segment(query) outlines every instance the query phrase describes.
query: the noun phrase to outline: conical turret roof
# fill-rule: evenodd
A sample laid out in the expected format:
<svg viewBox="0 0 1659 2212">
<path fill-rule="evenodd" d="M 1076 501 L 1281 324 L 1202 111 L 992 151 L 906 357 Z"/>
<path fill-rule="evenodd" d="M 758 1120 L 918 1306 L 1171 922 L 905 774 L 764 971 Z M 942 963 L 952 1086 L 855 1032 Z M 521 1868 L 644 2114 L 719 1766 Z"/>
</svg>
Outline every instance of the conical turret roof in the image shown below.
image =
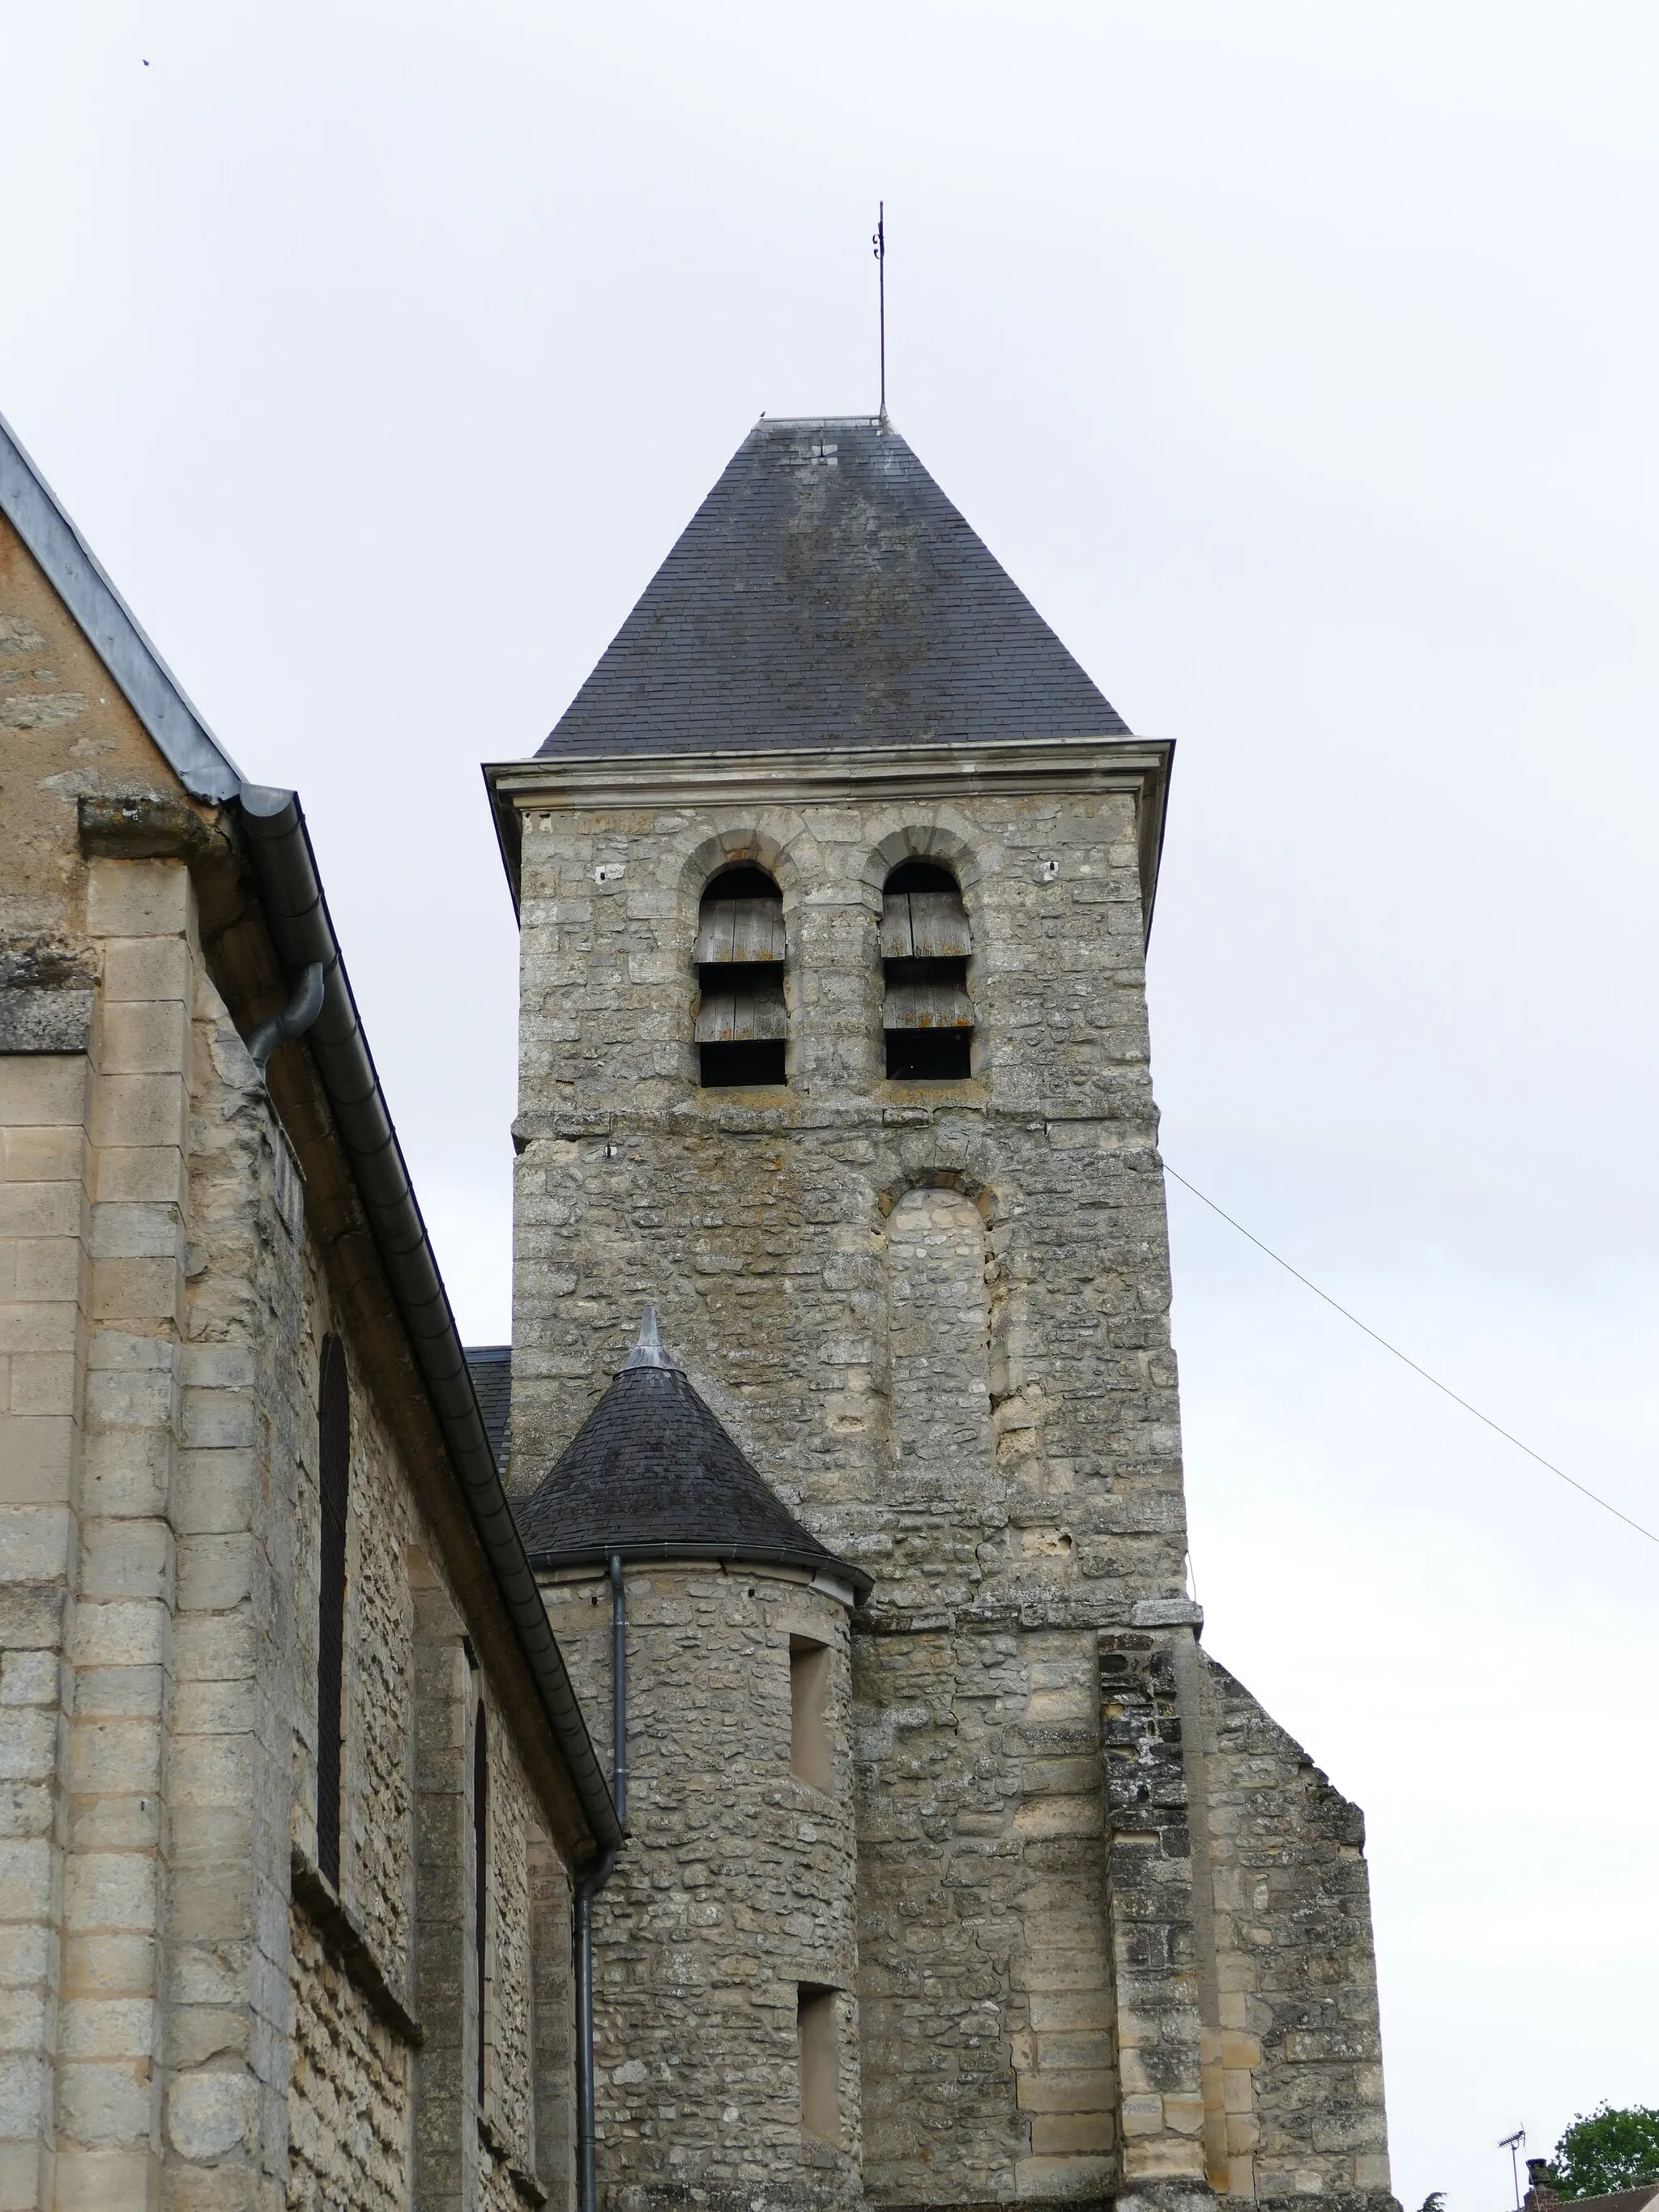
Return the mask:
<svg viewBox="0 0 1659 2212">
<path fill-rule="evenodd" d="M 886 419 L 762 420 L 749 434 L 540 751 L 544 757 L 880 746 L 1127 735 L 1127 726 Z"/>
<path fill-rule="evenodd" d="M 639 1343 L 571 1443 L 533 1492 L 514 1505 L 520 1533 L 532 1565 L 544 1568 L 602 1562 L 616 1553 L 624 1559 L 716 1559 L 753 1565 L 787 1565 L 830 1575 L 864 1596 L 872 1586 L 869 1576 L 837 1559 L 790 1514 L 659 1343 L 654 1311 L 647 1307 Z"/>
</svg>

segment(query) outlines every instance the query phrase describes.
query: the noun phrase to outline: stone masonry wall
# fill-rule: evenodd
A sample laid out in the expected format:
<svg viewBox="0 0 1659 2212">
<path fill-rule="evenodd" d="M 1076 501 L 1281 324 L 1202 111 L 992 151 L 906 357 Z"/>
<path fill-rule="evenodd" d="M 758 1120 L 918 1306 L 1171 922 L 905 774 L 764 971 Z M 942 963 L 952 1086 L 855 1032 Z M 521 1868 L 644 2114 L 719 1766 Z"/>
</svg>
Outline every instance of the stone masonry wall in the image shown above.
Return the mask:
<svg viewBox="0 0 1659 2212">
<path fill-rule="evenodd" d="M 866 2185 L 895 2204 L 1130 2194 L 1267 2184 L 1250 2129 L 1277 2127 L 1273 2172 L 1384 2194 L 1358 2075 L 1255 2075 L 1252 2115 L 1231 2112 L 1250 2034 L 1220 2008 L 1239 1924 L 1206 1883 L 1207 1790 L 1188 1791 L 1181 1682 L 1194 1668 L 1164 1205 L 1148 1064 L 1135 803 L 1125 795 L 975 794 L 945 799 L 819 804 L 702 802 L 606 811 L 524 803 L 513 1425 L 516 1486 L 538 1481 L 621 1360 L 646 1301 L 702 1391 L 792 1510 L 877 1584 L 854 1626 L 859 1742 L 859 1976 Z M 711 875 L 730 861 L 757 862 L 779 883 L 786 925 L 787 1088 L 702 1091 L 693 1048 L 696 910 Z M 972 1079 L 945 1087 L 890 1083 L 884 1073 L 878 921 L 888 870 L 923 855 L 956 872 L 971 927 Z M 1253 1990 L 1306 1977 L 1304 1928 L 1291 1910 L 1256 1927 Z M 1362 1888 L 1345 1893 L 1353 1942 L 1337 1973 L 1357 1997 L 1373 1988 Z M 687 1939 L 666 1922 L 629 1971 L 667 1975 Z M 1305 1888 L 1320 1854 L 1300 1832 L 1275 1844 Z M 1107 1656 L 1129 1668 L 1099 1704 Z M 700 2140 L 678 2106 L 664 2132 Z M 1234 1812 L 1217 1802 L 1218 1851 Z"/>
<path fill-rule="evenodd" d="M 662 2185 L 746 2194 L 758 2183 L 794 2202 L 856 2192 L 860 2130 L 847 1608 L 797 1578 L 738 1565 L 632 1568 L 628 1572 L 629 1843 L 595 1909 L 597 2108 L 601 2186 L 611 2204 L 635 2205 Z M 839 1990 L 841 2145 L 820 2144 L 801 2133 L 796 2008 L 801 1983 Z M 609 1582 L 545 1581 L 550 1614 L 586 1710 L 596 1721 L 610 1709 Z M 836 1787 L 825 1795 L 791 1774 L 790 1636 L 828 1644 L 834 1656 L 826 1720 Z"/>
<path fill-rule="evenodd" d="M 665 1340 L 787 1504 L 829 1546 L 877 1577 L 854 1637 L 860 1739 L 860 1991 L 866 2185 L 893 2203 L 1100 2195 L 1119 2170 L 1093 1631 L 1147 1598 L 1178 1598 L 1185 1552 L 1163 1208 L 1147 1062 L 1133 805 L 1106 797 L 630 815 L 532 815 L 525 822 L 523 988 L 514 1410 L 515 1481 L 538 1480 L 623 1352 L 640 1304 L 658 1304 Z M 788 947 L 789 1086 L 781 1094 L 697 1090 L 690 1046 L 696 908 L 709 873 L 728 857 L 757 860 L 781 884 Z M 974 1079 L 949 1089 L 889 1083 L 883 1073 L 878 921 L 888 869 L 921 852 L 957 873 L 973 931 Z"/>
<path fill-rule="evenodd" d="M 1231 2194 L 1268 2205 L 1285 2200 L 1337 2201 L 1389 2188 L 1380 2035 L 1361 1814 L 1221 1665 L 1206 1660 L 1204 1674 L 1219 2011 Z"/>
<path fill-rule="evenodd" d="M 297 1905 L 290 1923 L 294 2027 L 289 2159 L 284 2212 L 404 2212 L 407 2205 L 410 2055 L 403 2042 L 377 2017 Z"/>
</svg>

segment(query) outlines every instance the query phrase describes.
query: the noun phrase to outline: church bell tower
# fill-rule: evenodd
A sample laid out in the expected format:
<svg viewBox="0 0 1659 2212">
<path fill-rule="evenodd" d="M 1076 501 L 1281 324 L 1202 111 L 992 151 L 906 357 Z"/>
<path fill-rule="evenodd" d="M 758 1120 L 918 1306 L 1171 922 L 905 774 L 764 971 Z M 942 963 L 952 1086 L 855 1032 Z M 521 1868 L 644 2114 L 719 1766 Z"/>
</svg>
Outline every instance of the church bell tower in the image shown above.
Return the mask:
<svg viewBox="0 0 1659 2212">
<path fill-rule="evenodd" d="M 630 1844 L 596 1910 L 599 2191 L 614 2205 L 870 2203 L 884 2207 L 1254 2203 L 1390 2208 L 1362 1817 L 1206 1651 L 1188 1594 L 1167 1235 L 1143 985 L 1172 749 L 1133 734 L 883 417 L 757 424 L 537 756 L 486 772 L 520 919 L 522 954 L 510 1486 L 526 1507 L 556 1629 L 594 1715 L 609 1711 L 605 1638 L 582 1636 L 582 1577 L 623 1559 L 646 1670 L 629 1677 Z M 635 1449 L 625 1359 L 647 1304 L 698 1407 L 696 1466 L 665 1427 Z M 695 1508 L 703 1463 L 753 1473 L 792 1528 L 770 1608 L 760 1539 L 726 1541 L 720 1500 Z M 816 1784 L 790 1765 L 790 1654 L 832 1652 L 836 1743 Z M 834 1832 L 846 1928 L 823 1943 L 789 1839 Z M 732 1758 L 768 1813 L 741 1831 L 706 1815 Z M 603 1401 L 625 1484 L 574 1442 Z M 814 2089 L 812 2035 L 834 2034 L 836 2098 Z M 693 1504 L 669 1527 L 650 1495 L 653 1467 Z M 782 1704 L 752 1704 L 774 1653 Z"/>
</svg>

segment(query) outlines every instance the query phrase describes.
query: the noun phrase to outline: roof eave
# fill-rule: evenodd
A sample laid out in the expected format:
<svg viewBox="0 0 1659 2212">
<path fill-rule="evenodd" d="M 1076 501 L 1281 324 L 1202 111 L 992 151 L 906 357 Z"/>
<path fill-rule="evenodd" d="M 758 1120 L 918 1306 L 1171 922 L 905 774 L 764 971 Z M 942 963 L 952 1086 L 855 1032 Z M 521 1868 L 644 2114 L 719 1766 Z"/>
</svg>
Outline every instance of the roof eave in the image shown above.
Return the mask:
<svg viewBox="0 0 1659 2212">
<path fill-rule="evenodd" d="M 12 429 L 0 416 L 0 506 L 187 793 L 198 799 L 222 803 L 236 796 L 242 783 L 240 773 L 192 705 Z"/>
<path fill-rule="evenodd" d="M 526 1547 L 532 1568 L 540 1572 L 580 1567 L 603 1568 L 613 1556 L 625 1563 L 703 1563 L 761 1567 L 787 1567 L 843 1582 L 853 1590 L 855 1604 L 862 1604 L 874 1589 L 873 1578 L 864 1571 L 827 1553 L 793 1547 L 774 1547 L 743 1542 L 671 1539 L 618 1540 L 613 1543 L 563 1547 Z"/>
<path fill-rule="evenodd" d="M 1162 853 L 1175 741 L 1106 732 L 1075 737 L 1009 738 L 981 743 L 945 740 L 897 745 L 590 753 L 488 763 L 483 769 L 516 914 L 520 898 L 522 817 L 526 812 L 619 810 L 688 805 L 822 805 L 1121 790 L 1136 797 L 1143 917 L 1149 932 Z"/>
</svg>

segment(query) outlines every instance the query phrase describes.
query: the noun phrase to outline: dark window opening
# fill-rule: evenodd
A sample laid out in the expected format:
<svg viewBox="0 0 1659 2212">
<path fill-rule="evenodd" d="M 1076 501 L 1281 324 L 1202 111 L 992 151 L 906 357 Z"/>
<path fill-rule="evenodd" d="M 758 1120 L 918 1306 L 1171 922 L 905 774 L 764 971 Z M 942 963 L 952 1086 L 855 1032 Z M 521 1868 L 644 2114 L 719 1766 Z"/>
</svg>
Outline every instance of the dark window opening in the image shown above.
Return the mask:
<svg viewBox="0 0 1659 2212">
<path fill-rule="evenodd" d="M 959 885 L 948 870 L 934 863 L 912 860 L 900 865 L 889 873 L 884 888 L 884 896 L 915 892 L 950 894 L 960 900 Z"/>
<path fill-rule="evenodd" d="M 704 1088 L 781 1085 L 786 1083 L 785 1046 L 781 1041 L 757 1042 L 704 1043 L 700 1046 L 701 1082 Z"/>
<path fill-rule="evenodd" d="M 481 2111 L 484 2100 L 487 2016 L 488 1911 L 488 1859 L 487 1856 L 489 1771 L 485 1716 L 481 1698 L 475 1719 L 472 1799 L 475 1890 L 475 2004 L 477 2025 L 477 2095 Z"/>
<path fill-rule="evenodd" d="M 885 1036 L 887 1078 L 890 1080 L 916 1082 L 963 1081 L 969 1079 L 971 1032 L 966 1030 L 889 1030 Z"/>
<path fill-rule="evenodd" d="M 800 2090 L 800 2124 L 803 2133 L 830 2144 L 839 2142 L 839 2063 L 836 1996 L 835 1990 L 810 1984 L 798 1985 L 798 2044 Z"/>
<path fill-rule="evenodd" d="M 930 861 L 908 861 L 891 871 L 884 889 L 879 945 L 884 966 L 884 1025 L 887 1079 L 908 1082 L 958 1082 L 970 1077 L 974 1015 L 966 978 L 972 947 L 968 916 L 956 881 L 945 869 Z"/>
<path fill-rule="evenodd" d="M 701 991 L 694 1037 L 699 1048 L 700 1079 L 704 1088 L 784 1085 L 788 1022 L 784 994 L 786 939 L 781 894 L 774 880 L 759 868 L 745 864 L 728 869 L 711 880 L 700 905 L 695 952 Z"/>
<path fill-rule="evenodd" d="M 317 1853 L 319 1869 L 337 1891 L 340 1885 L 342 1771 L 344 1729 L 344 1636 L 350 1443 L 349 1387 L 343 1349 L 338 1336 L 330 1334 L 324 1340 L 320 1365 L 319 1409 L 319 1474 L 320 1508 L 317 1736 Z"/>
</svg>

